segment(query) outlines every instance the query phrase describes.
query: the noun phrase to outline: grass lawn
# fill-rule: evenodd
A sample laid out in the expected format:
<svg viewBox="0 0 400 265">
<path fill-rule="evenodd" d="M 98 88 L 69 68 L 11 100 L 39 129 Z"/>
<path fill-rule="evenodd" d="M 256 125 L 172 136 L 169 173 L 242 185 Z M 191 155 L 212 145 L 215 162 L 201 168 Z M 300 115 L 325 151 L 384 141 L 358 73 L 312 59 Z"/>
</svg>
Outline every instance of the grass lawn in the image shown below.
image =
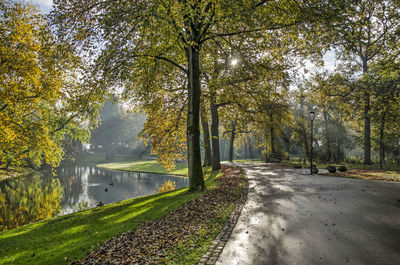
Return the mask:
<svg viewBox="0 0 400 265">
<path fill-rule="evenodd" d="M 96 167 L 113 170 L 134 171 L 144 172 L 161 173 L 179 175 L 188 175 L 187 162 L 177 162 L 175 170 L 171 171 L 167 171 L 157 160 L 147 160 L 145 161 L 123 161 L 110 163 L 100 164 Z"/>
<path fill-rule="evenodd" d="M 132 230 L 144 222 L 154 220 L 180 207 L 187 202 L 203 194 L 203 192 L 187 193 L 188 188 L 184 188 L 176 191 L 130 199 L 110 204 L 100 208 L 96 208 L 67 215 L 19 227 L 12 230 L 0 233 L 0 264 L 68 264 L 73 260 L 81 258 L 89 251 L 97 248 L 105 241 L 125 231 Z M 210 189 L 217 185 L 214 179 L 220 175 L 218 171 L 213 172 L 208 168 L 205 172 L 206 185 Z M 156 164 L 151 163 L 147 167 L 143 164 L 138 168 L 159 168 Z M 180 166 L 177 172 L 187 172 Z"/>
</svg>

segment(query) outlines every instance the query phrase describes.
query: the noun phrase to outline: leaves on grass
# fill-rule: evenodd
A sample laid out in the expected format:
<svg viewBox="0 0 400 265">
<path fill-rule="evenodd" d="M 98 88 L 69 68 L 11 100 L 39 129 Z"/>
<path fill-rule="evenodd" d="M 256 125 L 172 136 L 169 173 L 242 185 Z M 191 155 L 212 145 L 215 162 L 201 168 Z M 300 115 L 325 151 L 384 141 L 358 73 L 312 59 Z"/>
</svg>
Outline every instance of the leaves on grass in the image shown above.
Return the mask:
<svg viewBox="0 0 400 265">
<path fill-rule="evenodd" d="M 392 181 L 396 181 L 400 182 L 400 172 L 388 172 L 376 170 L 368 170 L 354 169 L 347 172 L 330 173 L 329 175 L 335 175 L 349 177 L 354 178 L 358 178 L 372 180 L 381 180 Z"/>
<path fill-rule="evenodd" d="M 212 220 L 217 220 L 228 207 L 237 202 L 241 195 L 238 191 L 243 180 L 240 176 L 241 174 L 241 169 L 237 167 L 224 167 L 224 175 L 216 180 L 221 184 L 216 188 L 208 191 L 199 197 L 189 202 L 179 209 L 171 212 L 165 216 L 155 221 L 145 223 L 133 231 L 126 232 L 106 242 L 99 250 L 91 252 L 85 257 L 79 261 L 75 261 L 71 264 L 152 264 L 167 263 L 168 259 L 175 250 L 178 245 L 186 244 L 190 248 L 195 248 L 196 244 L 193 239 L 205 235 L 212 226 Z"/>
</svg>

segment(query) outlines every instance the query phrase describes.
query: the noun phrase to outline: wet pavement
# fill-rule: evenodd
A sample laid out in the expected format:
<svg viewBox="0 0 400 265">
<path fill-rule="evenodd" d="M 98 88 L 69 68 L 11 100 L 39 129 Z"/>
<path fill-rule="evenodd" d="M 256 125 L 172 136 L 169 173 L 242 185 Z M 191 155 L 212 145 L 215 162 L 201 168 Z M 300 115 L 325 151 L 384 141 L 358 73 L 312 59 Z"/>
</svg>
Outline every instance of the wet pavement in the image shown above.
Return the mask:
<svg viewBox="0 0 400 265">
<path fill-rule="evenodd" d="M 249 179 L 249 188 L 248 199 L 244 207 L 238 222 L 216 264 L 242 265 L 273 264 L 378 264 L 380 265 L 400 264 L 400 183 L 380 181 L 374 181 L 317 175 L 309 175 L 307 170 L 269 168 L 262 164 L 243 164 Z"/>
</svg>

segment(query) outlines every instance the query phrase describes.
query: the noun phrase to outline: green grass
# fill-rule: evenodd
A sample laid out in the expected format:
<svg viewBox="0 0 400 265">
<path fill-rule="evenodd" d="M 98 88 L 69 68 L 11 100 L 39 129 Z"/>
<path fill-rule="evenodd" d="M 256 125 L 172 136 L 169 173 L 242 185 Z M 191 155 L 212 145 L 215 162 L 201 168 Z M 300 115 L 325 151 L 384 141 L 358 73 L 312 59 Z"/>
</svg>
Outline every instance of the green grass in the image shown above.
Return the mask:
<svg viewBox="0 0 400 265">
<path fill-rule="evenodd" d="M 82 164 L 94 164 L 105 163 L 106 161 L 106 155 L 104 154 L 95 154 L 83 153 L 78 156 L 78 158 L 74 162 Z M 129 157 L 119 156 L 115 156 L 114 160 L 111 162 L 117 162 L 133 160 L 137 160 L 137 158 L 135 157 Z"/>
<path fill-rule="evenodd" d="M 117 162 L 102 164 L 97 165 L 97 167 L 107 169 L 113 170 L 134 171 L 144 172 L 161 173 L 179 175 L 187 175 L 188 173 L 187 166 L 187 162 L 177 162 L 175 170 L 171 171 L 167 171 L 162 165 L 162 164 L 155 160 L 147 160 L 145 161 L 125 161 Z"/>
<path fill-rule="evenodd" d="M 105 161 L 106 157 L 106 155 L 104 154 L 81 154 L 79 157 L 79 162 L 84 163 L 101 163 Z"/>
<path fill-rule="evenodd" d="M 97 248 L 105 241 L 125 231 L 132 230 L 144 222 L 151 221 L 161 217 L 169 212 L 179 208 L 185 203 L 201 195 L 204 192 L 187 193 L 188 188 L 184 188 L 176 191 L 125 200 L 102 207 L 79 212 L 39 222 L 19 227 L 12 230 L 0 233 L 0 264 L 68 264 L 73 260 L 81 258 L 89 251 Z M 209 189 L 218 185 L 213 180 L 219 176 L 218 171 L 211 172 L 209 168 L 205 172 L 206 184 Z"/>
</svg>

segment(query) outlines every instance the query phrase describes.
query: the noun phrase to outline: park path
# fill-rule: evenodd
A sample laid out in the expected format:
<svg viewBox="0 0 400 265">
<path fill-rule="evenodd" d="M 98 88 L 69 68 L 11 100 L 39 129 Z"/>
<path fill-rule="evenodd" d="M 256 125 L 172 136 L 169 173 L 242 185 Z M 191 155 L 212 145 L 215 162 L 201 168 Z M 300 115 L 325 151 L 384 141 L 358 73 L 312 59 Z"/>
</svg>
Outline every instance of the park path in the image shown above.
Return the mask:
<svg viewBox="0 0 400 265">
<path fill-rule="evenodd" d="M 400 183 L 354 179 L 316 175 L 308 175 L 305 170 L 269 168 L 262 164 L 249 164 L 238 164 L 243 166 L 249 179 L 249 187 L 248 200 L 244 206 L 240 217 L 216 264 L 223 265 L 294 264 L 305 264 L 377 264 L 381 265 L 400 264 Z"/>
</svg>

